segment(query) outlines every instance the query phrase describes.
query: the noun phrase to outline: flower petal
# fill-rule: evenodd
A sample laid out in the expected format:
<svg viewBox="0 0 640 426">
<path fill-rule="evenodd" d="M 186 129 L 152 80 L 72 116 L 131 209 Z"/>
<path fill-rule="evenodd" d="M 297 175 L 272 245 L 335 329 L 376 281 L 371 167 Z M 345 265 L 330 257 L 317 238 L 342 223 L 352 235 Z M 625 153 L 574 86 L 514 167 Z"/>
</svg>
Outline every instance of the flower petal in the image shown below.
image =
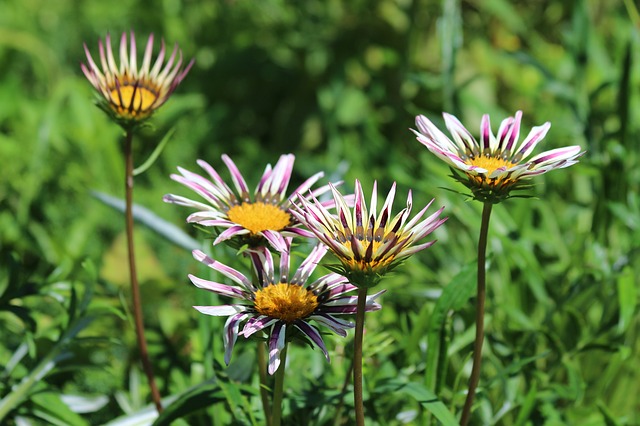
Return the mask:
<svg viewBox="0 0 640 426">
<path fill-rule="evenodd" d="M 281 352 L 285 345 L 285 339 L 286 325 L 282 322 L 276 322 L 272 329 L 268 344 L 269 346 L 269 352 L 268 371 L 270 375 L 273 375 L 280 365 L 281 360 L 280 357 Z"/>
</svg>

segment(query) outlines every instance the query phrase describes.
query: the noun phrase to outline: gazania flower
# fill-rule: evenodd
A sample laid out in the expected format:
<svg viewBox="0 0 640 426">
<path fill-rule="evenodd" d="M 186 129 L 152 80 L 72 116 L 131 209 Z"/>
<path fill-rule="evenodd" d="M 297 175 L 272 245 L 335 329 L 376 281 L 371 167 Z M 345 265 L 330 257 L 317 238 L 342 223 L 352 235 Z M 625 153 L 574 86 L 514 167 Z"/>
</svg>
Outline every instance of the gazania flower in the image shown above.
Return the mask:
<svg viewBox="0 0 640 426">
<path fill-rule="evenodd" d="M 242 303 L 218 306 L 193 306 L 202 313 L 215 316 L 228 316 L 224 329 L 225 363 L 229 363 L 233 347 L 239 335 L 248 338 L 261 330 L 267 333 L 269 352 L 268 370 L 271 375 L 278 369 L 280 362 L 280 352 L 291 337 L 300 334 L 322 350 L 328 361 L 329 354 L 319 331 L 311 322 L 322 325 L 342 336 L 346 336 L 346 330 L 354 326 L 351 322 L 336 318 L 336 316 L 356 313 L 356 296 L 345 295 L 355 289 L 342 276 L 330 273 L 307 285 L 308 279 L 327 250 L 325 246 L 317 245 L 295 273 L 290 275 L 290 258 L 287 249 L 281 253 L 279 275 L 276 279 L 273 258 L 270 251 L 262 246 L 250 251 L 258 281 L 254 282 L 238 271 L 212 259 L 199 250 L 193 252 L 194 258 L 233 281 L 233 285 L 218 283 L 188 275 L 194 285 L 223 296 L 239 299 Z M 379 310 L 381 306 L 373 301 L 380 293 L 367 298 L 367 311 Z M 287 246 L 292 241 L 288 237 Z"/>
<path fill-rule="evenodd" d="M 106 36 L 105 41 L 106 47 L 100 39 L 99 44 L 99 49 L 101 69 L 94 61 L 85 43 L 84 46 L 88 64 L 81 64 L 81 69 L 87 78 L 102 97 L 99 106 L 122 125 L 128 127 L 141 122 L 150 117 L 153 112 L 165 103 L 174 90 L 187 74 L 193 64 L 193 60 L 183 68 L 182 52 L 175 46 L 169 60 L 164 64 L 166 49 L 163 41 L 157 58 L 151 68 L 154 35 L 149 36 L 141 66 L 137 67 L 137 51 L 133 30 L 130 34 L 130 47 L 128 47 L 126 33 L 123 33 L 120 42 L 120 65 L 116 63 L 112 49 L 110 35 Z"/>
<path fill-rule="evenodd" d="M 164 197 L 164 201 L 195 208 L 199 210 L 188 217 L 186 221 L 208 227 L 225 228 L 214 241 L 213 245 L 232 239 L 239 243 L 254 246 L 262 244 L 265 240 L 278 251 L 286 250 L 285 237 L 301 236 L 311 238 L 313 234 L 299 227 L 299 223 L 292 216 L 290 210 L 298 192 L 308 191 L 324 174 L 320 172 L 310 177 L 297 188 L 290 197 L 286 197 L 287 188 L 290 180 L 295 159 L 294 154 L 282 155 L 274 167 L 268 164 L 253 195 L 250 195 L 249 188 L 242 175 L 232 160 L 226 155 L 222 155 L 222 159 L 228 168 L 237 192 L 235 192 L 226 184 L 212 166 L 202 160 L 196 161 L 207 173 L 212 180 L 178 167 L 180 175 L 171 175 L 172 179 L 188 187 L 206 200 L 207 204 L 176 195 L 169 194 Z M 325 185 L 311 192 L 317 196 L 327 191 L 329 187 Z"/>
<path fill-rule="evenodd" d="M 416 244 L 445 222 L 447 218 L 438 218 L 444 206 L 425 219 L 421 220 L 433 200 L 412 219 L 408 221 L 412 208 L 412 197 L 409 191 L 406 207 L 393 217 L 391 212 L 396 190 L 394 183 L 379 214 L 376 210 L 377 200 L 377 182 L 374 185 L 368 212 L 361 184 L 355 180 L 355 205 L 352 212 L 342 196 L 330 183 L 337 211 L 337 216 L 332 214 L 312 195 L 313 201 L 300 195 L 300 203 L 292 213 L 295 217 L 312 231 L 320 241 L 328 246 L 330 250 L 336 254 L 342 265 L 332 269 L 347 277 L 349 281 L 359 287 L 370 287 L 375 285 L 386 272 L 411 255 L 432 245 L 435 241 Z"/>
<path fill-rule="evenodd" d="M 446 125 L 453 137 L 453 142 L 428 119 L 421 115 L 416 117 L 416 125 L 420 131 L 411 130 L 417 135 L 417 139 L 437 156 L 456 169 L 463 172 L 463 176 L 454 176 L 471 190 L 475 198 L 485 202 L 497 203 L 509 197 L 510 191 L 525 188 L 527 179 L 554 169 L 567 167 L 577 163 L 577 158 L 584 154 L 579 146 L 570 146 L 547 151 L 526 160 L 536 146 L 546 135 L 550 127 L 550 122 L 533 128 L 525 139 L 518 145 L 522 114 L 519 110 L 515 115 L 502 121 L 496 136 L 492 133 L 488 114 L 483 116 L 480 131 L 480 144 L 476 141 L 469 131 L 463 126 L 457 118 L 447 113 L 443 114 Z"/>
</svg>

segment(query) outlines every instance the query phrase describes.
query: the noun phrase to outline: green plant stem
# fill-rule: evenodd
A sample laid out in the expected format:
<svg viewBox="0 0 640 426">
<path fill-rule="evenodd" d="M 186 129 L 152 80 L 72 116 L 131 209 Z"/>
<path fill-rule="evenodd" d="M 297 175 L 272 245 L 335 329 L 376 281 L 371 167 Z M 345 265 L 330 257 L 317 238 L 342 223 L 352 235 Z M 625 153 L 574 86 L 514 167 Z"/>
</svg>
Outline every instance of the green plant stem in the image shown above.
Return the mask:
<svg viewBox="0 0 640 426">
<path fill-rule="evenodd" d="M 142 318 L 142 312 L 140 292 L 136 269 L 134 246 L 133 193 L 134 180 L 133 173 L 133 160 L 132 147 L 133 133 L 130 129 L 126 131 L 125 144 L 125 214 L 129 269 L 130 273 L 131 286 L 134 320 L 138 346 L 139 347 L 143 369 L 147 377 L 151 392 L 152 398 L 158 412 L 162 412 L 161 398 L 158 389 L 156 385 L 152 367 L 149 357 L 144 331 L 144 326 Z"/>
<path fill-rule="evenodd" d="M 286 343 L 280 354 L 280 365 L 275 374 L 275 379 L 272 411 L 271 426 L 280 426 L 282 417 L 282 403 L 284 387 L 284 378 L 286 363 L 287 347 L 288 343 Z"/>
<path fill-rule="evenodd" d="M 363 338 L 367 290 L 366 286 L 358 289 L 358 295 L 354 343 L 353 367 L 354 379 L 354 406 L 356 417 L 356 426 L 364 426 L 365 422 L 363 399 L 363 382 L 362 365 L 363 343 Z"/>
<path fill-rule="evenodd" d="M 478 245 L 477 276 L 477 295 L 476 318 L 476 330 L 473 353 L 473 365 L 471 375 L 469 381 L 469 386 L 467 395 L 463 409 L 460 426 L 466 426 L 469 420 L 476 389 L 479 382 L 480 376 L 482 351 L 484 336 L 484 319 L 486 288 L 486 251 L 488 238 L 487 238 L 492 207 L 491 203 L 485 202 L 483 207 Z"/>
<path fill-rule="evenodd" d="M 257 342 L 258 348 L 257 347 L 258 366 L 260 385 L 260 392 L 263 409 L 266 422 L 266 426 L 271 426 L 271 411 L 270 407 L 268 390 L 267 379 L 267 364 L 266 359 L 267 355 L 265 349 L 265 343 L 261 341 Z"/>
</svg>

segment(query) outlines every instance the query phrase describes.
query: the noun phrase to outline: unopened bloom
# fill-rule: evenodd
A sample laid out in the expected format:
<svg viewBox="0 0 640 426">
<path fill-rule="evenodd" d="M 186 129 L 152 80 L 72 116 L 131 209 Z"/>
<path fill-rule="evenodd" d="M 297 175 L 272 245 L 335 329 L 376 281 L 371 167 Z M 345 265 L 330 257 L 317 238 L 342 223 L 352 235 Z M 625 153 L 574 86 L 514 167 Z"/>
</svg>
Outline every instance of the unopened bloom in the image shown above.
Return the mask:
<svg viewBox="0 0 640 426">
<path fill-rule="evenodd" d="M 533 128 L 525 139 L 518 145 L 522 115 L 522 111 L 517 111 L 514 117 L 509 117 L 503 120 L 496 136 L 492 133 L 489 116 L 484 114 L 480 128 L 480 144 L 455 116 L 443 113 L 446 126 L 453 137 L 453 142 L 428 119 L 421 115 L 416 117 L 416 124 L 419 131 L 412 130 L 416 135 L 418 140 L 437 156 L 449 164 L 453 169 L 462 171 L 464 175 L 455 177 L 472 191 L 474 198 L 484 202 L 497 203 L 509 197 L 511 190 L 525 189 L 527 180 L 533 176 L 542 174 L 554 169 L 572 166 L 582 154 L 580 146 L 570 146 L 547 151 L 526 160 L 536 146 L 546 135 L 550 127 L 549 122 Z"/>
<path fill-rule="evenodd" d="M 439 218 L 444 206 L 425 219 L 421 220 L 433 200 L 414 217 L 408 221 L 412 208 L 412 196 L 409 190 L 406 207 L 393 217 L 391 211 L 397 187 L 394 183 L 380 212 L 376 212 L 377 198 L 377 185 L 375 181 L 368 212 L 361 184 L 355 180 L 355 205 L 351 211 L 342 195 L 330 183 L 338 215 L 331 214 L 313 195 L 313 200 L 300 196 L 300 202 L 292 212 L 309 230 L 337 256 L 341 263 L 340 267 L 333 269 L 348 278 L 351 283 L 359 287 L 371 287 L 377 284 L 383 275 L 411 255 L 432 245 L 435 241 L 416 244 L 445 222 L 447 218 Z"/>
<path fill-rule="evenodd" d="M 353 323 L 335 317 L 339 315 L 355 314 L 358 297 L 346 295 L 355 289 L 342 276 L 331 273 L 307 284 L 308 279 L 327 251 L 325 246 L 317 245 L 294 274 L 290 274 L 290 257 L 287 249 L 281 253 L 279 275 L 275 275 L 274 261 L 270 251 L 262 246 L 250 251 L 257 281 L 253 281 L 238 271 L 212 259 L 199 250 L 193 252 L 194 258 L 233 281 L 235 284 L 223 284 L 188 275 L 194 285 L 223 296 L 239 299 L 241 303 L 217 306 L 194 306 L 200 313 L 216 316 L 228 316 L 224 329 L 225 363 L 229 363 L 234 345 L 239 335 L 248 338 L 258 332 L 266 332 L 269 351 L 268 371 L 272 375 L 280 366 L 280 353 L 292 336 L 300 335 L 322 350 L 328 361 L 329 355 L 319 330 L 311 322 L 324 326 L 341 336 L 346 336 L 346 330 L 353 327 Z M 381 292 L 367 298 L 366 309 L 370 311 L 381 309 L 374 300 Z M 291 239 L 286 240 L 290 245 Z"/>
<path fill-rule="evenodd" d="M 87 59 L 87 65 L 81 63 L 81 68 L 84 74 L 101 96 L 98 105 L 121 125 L 125 127 L 129 127 L 139 123 L 150 117 L 160 106 L 164 104 L 172 93 L 189 71 L 194 61 L 190 61 L 183 69 L 182 53 L 176 45 L 168 61 L 164 64 L 166 49 L 163 41 L 158 55 L 152 67 L 153 34 L 149 36 L 143 58 L 141 67 L 138 69 L 136 43 L 133 30 L 130 34 L 130 46 L 128 46 L 126 32 L 121 35 L 118 66 L 113 53 L 110 34 L 106 36 L 105 43 L 98 41 L 101 68 L 94 61 L 86 45 L 84 47 Z"/>
<path fill-rule="evenodd" d="M 274 167 L 268 164 L 252 196 L 245 180 L 233 161 L 226 155 L 221 156 L 230 173 L 236 192 L 230 188 L 211 165 L 201 159 L 196 162 L 208 173 L 209 179 L 178 166 L 180 175 L 172 174 L 171 178 L 191 189 L 203 198 L 208 204 L 196 201 L 177 195 L 169 194 L 164 197 L 164 201 L 195 208 L 200 210 L 188 216 L 187 221 L 204 226 L 224 229 L 214 241 L 213 245 L 233 239 L 241 245 L 257 246 L 266 241 L 279 252 L 286 249 L 285 238 L 297 236 L 312 238 L 313 234 L 299 227 L 298 221 L 289 213 L 297 193 L 307 191 L 325 174 L 321 172 L 315 174 L 302 183 L 289 197 L 285 196 L 292 173 L 295 158 L 293 154 L 282 155 Z M 316 197 L 330 189 L 326 185 L 316 189 L 312 192 Z"/>
</svg>

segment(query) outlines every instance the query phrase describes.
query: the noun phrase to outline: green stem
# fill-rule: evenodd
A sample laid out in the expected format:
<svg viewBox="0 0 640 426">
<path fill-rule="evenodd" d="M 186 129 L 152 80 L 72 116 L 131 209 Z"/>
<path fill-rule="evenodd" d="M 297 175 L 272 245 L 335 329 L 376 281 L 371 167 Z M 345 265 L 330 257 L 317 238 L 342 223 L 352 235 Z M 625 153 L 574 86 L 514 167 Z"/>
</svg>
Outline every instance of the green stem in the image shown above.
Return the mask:
<svg viewBox="0 0 640 426">
<path fill-rule="evenodd" d="M 484 337 L 484 319 L 486 288 L 486 252 L 488 237 L 487 239 L 492 205 L 490 202 L 485 202 L 483 207 L 478 247 L 477 274 L 477 295 L 476 318 L 476 332 L 474 344 L 473 365 L 471 375 L 469 381 L 469 387 L 462 414 L 460 425 L 466 426 L 469 420 L 476 389 L 480 378 L 482 349 Z"/>
<path fill-rule="evenodd" d="M 281 426 L 282 410 L 282 403 L 284 387 L 284 378 L 286 362 L 287 348 L 288 343 L 286 343 L 280 354 L 280 365 L 275 374 L 275 379 L 272 411 L 271 426 Z"/>
<path fill-rule="evenodd" d="M 261 341 L 257 342 L 258 348 L 257 354 L 258 360 L 258 366 L 260 385 L 260 392 L 263 409 L 266 422 L 266 426 L 271 426 L 271 411 L 269 403 L 269 398 L 267 380 L 267 364 L 266 359 L 267 355 L 265 349 L 265 343 Z"/>
<path fill-rule="evenodd" d="M 152 398 L 158 412 L 162 412 L 161 398 L 156 384 L 144 334 L 144 326 L 142 318 L 142 312 L 140 292 L 136 269 L 134 246 L 133 195 L 134 178 L 133 175 L 133 160 L 132 147 L 133 133 L 130 129 L 126 131 L 124 156 L 125 154 L 125 214 L 129 269 L 131 282 L 131 286 L 134 320 L 138 346 L 139 347 L 143 369 L 147 377 L 151 392 Z"/>
<path fill-rule="evenodd" d="M 354 357 L 353 362 L 354 384 L 354 405 L 356 417 L 356 426 L 364 426 L 365 422 L 363 399 L 363 382 L 362 365 L 363 343 L 363 338 L 365 314 L 367 291 L 367 287 L 362 287 L 358 289 L 358 295 L 354 343 Z"/>
</svg>

